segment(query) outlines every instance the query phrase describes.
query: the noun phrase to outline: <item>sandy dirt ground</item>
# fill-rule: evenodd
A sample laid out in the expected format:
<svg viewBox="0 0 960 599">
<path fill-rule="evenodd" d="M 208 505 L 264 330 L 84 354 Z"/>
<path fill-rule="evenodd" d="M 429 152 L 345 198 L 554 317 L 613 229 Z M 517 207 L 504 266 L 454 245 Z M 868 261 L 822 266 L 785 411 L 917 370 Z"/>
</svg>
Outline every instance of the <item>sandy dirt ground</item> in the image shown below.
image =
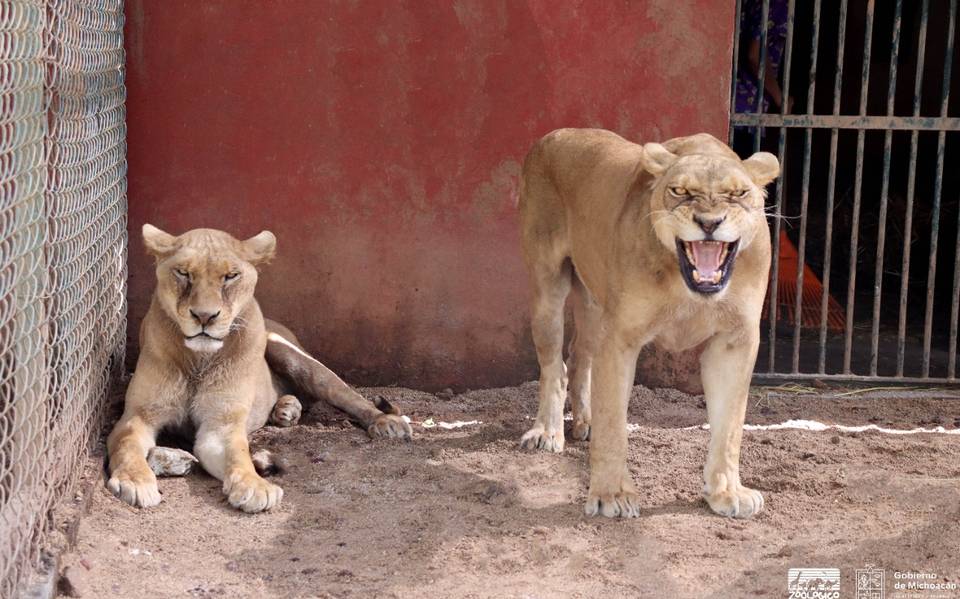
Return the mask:
<svg viewBox="0 0 960 599">
<path fill-rule="evenodd" d="M 787 597 L 788 567 L 841 568 L 841 597 L 855 597 L 855 570 L 869 564 L 886 570 L 887 598 L 900 597 L 893 587 L 895 570 L 935 574 L 936 581 L 960 583 L 960 436 L 941 434 L 894 435 L 877 432 L 746 431 L 742 463 L 743 482 L 765 492 L 766 510 L 750 521 L 724 519 L 711 513 L 699 495 L 708 431 L 688 428 L 705 422 L 704 399 L 668 390 L 635 389 L 630 411 L 629 462 L 646 506 L 640 518 L 631 520 L 587 519 L 582 512 L 588 479 L 586 443 L 569 443 L 562 455 L 520 451 L 518 441 L 536 410 L 536 383 L 518 387 L 436 395 L 396 388 L 362 389 L 369 398 L 380 394 L 402 407 L 415 423 L 414 442 L 373 442 L 326 406 L 313 406 L 299 425 L 289 429 L 267 428 L 255 434 L 252 446 L 274 450 L 288 459 L 290 470 L 274 479 L 286 492 L 280 509 L 253 517 L 232 510 L 221 495 L 220 483 L 203 473 L 161 480 L 162 505 L 137 511 L 113 498 L 98 479 L 102 457 L 90 460 L 90 508 L 80 524 L 77 545 L 61 562 L 67 577 L 60 591 L 83 597 L 703 597 Z M 933 392 L 896 393 L 885 397 L 798 395 L 779 392 L 752 395 L 747 422 L 771 424 L 798 418 L 853 425 L 870 424 L 891 428 L 960 427 L 957 397 L 936 397 Z M 482 423 L 451 430 L 420 426 L 431 423 L 478 420 Z M 913 598 L 960 597 L 958 590 L 912 594 Z"/>
</svg>

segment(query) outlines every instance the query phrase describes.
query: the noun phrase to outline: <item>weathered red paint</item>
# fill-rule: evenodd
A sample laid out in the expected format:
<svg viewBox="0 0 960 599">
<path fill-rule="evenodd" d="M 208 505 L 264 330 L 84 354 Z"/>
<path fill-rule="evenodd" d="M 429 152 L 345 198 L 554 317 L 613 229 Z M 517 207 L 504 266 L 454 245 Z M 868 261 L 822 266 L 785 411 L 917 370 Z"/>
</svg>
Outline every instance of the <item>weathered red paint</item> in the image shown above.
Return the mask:
<svg viewBox="0 0 960 599">
<path fill-rule="evenodd" d="M 722 135 L 727 125 L 733 2 L 662 0 L 611 2 L 541 0 L 377 1 L 127 0 L 127 53 L 130 227 L 130 330 L 135 333 L 153 286 L 153 270 L 138 241 L 140 225 L 147 221 L 174 232 L 207 225 L 245 237 L 270 228 L 279 238 L 279 257 L 263 271 L 258 296 L 266 314 L 290 324 L 311 351 L 355 383 L 398 383 L 422 388 L 487 386 L 513 383 L 536 376 L 528 323 L 526 276 L 519 247 L 516 213 L 517 177 L 523 155 L 537 138 L 561 125 L 611 128 L 631 139 L 658 139 L 701 131 Z"/>
</svg>

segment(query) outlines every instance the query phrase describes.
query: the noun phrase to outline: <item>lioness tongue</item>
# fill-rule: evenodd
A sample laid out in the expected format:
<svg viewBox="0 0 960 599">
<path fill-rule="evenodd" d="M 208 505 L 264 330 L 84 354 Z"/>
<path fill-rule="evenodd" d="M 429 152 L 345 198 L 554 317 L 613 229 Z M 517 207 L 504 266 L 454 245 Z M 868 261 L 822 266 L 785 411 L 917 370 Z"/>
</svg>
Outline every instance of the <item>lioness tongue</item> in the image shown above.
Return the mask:
<svg viewBox="0 0 960 599">
<path fill-rule="evenodd" d="M 690 244 L 693 257 L 693 264 L 702 278 L 711 278 L 716 271 L 720 269 L 723 243 L 714 241 L 691 241 Z"/>
</svg>

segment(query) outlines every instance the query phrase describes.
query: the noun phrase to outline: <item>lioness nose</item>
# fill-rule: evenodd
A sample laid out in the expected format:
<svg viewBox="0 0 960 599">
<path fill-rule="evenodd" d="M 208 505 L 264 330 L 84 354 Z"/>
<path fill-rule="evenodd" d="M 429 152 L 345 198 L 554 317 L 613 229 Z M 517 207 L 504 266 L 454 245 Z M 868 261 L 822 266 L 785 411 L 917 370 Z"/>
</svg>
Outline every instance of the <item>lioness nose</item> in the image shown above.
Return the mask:
<svg viewBox="0 0 960 599">
<path fill-rule="evenodd" d="M 211 311 L 195 311 L 190 309 L 191 316 L 202 326 L 206 326 L 213 322 L 222 311 L 213 312 Z"/>
<path fill-rule="evenodd" d="M 706 234 L 712 234 L 722 223 L 725 219 L 725 217 L 715 218 L 703 217 L 698 215 L 694 215 L 693 219 L 701 228 Z"/>
</svg>

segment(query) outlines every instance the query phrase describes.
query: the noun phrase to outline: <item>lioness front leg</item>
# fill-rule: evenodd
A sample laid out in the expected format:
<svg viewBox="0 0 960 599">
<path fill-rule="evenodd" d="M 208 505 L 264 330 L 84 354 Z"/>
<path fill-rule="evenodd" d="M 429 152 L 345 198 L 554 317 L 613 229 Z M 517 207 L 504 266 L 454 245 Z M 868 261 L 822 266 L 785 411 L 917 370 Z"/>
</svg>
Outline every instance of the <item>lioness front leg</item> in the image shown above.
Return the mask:
<svg viewBox="0 0 960 599">
<path fill-rule="evenodd" d="M 156 477 L 146 460 L 149 450 L 156 445 L 156 436 L 161 428 L 175 418 L 177 407 L 183 396 L 184 390 L 181 379 L 166 370 L 150 351 L 141 352 L 137 368 L 126 391 L 123 414 L 112 430 L 107 441 L 109 468 L 108 489 L 126 503 L 140 507 L 150 507 L 159 504 L 161 499 Z"/>
<path fill-rule="evenodd" d="M 125 412 L 120 421 L 116 424 L 107 441 L 110 477 L 107 483 L 108 489 L 126 503 L 139 507 L 150 507 L 159 504 L 161 499 L 156 477 L 147 462 L 146 455 L 155 444 L 157 430 L 138 414 L 130 414 Z"/>
<path fill-rule="evenodd" d="M 233 422 L 214 426 L 202 425 L 198 431 L 194 449 L 194 453 L 206 471 L 213 476 L 223 481 L 223 491 L 227 496 L 229 504 L 248 513 L 253 513 L 271 509 L 281 502 L 283 494 L 282 488 L 265 480 L 257 474 L 251 459 L 247 437 L 244 425 L 245 417 Z"/>
<path fill-rule="evenodd" d="M 711 339 L 701 357 L 701 374 L 707 405 L 711 436 L 707 460 L 704 470 L 704 497 L 713 511 L 724 516 L 746 518 L 760 511 L 765 503 L 760 492 L 741 485 L 739 471 L 740 452 L 744 419 L 750 381 L 759 345 L 758 334 L 748 338 L 718 334 Z"/>
<path fill-rule="evenodd" d="M 585 515 L 592 516 L 599 514 L 608 517 L 638 517 L 640 508 L 639 498 L 627 465 L 627 410 L 630 393 L 633 383 L 640 344 L 630 343 L 619 334 L 614 332 L 601 341 L 599 352 L 593 363 L 591 399 L 592 403 L 592 425 L 590 445 L 590 486 L 585 507 Z"/>
</svg>

